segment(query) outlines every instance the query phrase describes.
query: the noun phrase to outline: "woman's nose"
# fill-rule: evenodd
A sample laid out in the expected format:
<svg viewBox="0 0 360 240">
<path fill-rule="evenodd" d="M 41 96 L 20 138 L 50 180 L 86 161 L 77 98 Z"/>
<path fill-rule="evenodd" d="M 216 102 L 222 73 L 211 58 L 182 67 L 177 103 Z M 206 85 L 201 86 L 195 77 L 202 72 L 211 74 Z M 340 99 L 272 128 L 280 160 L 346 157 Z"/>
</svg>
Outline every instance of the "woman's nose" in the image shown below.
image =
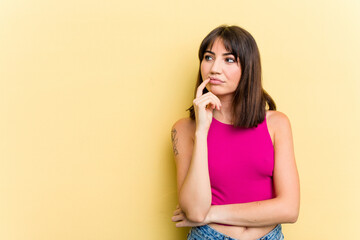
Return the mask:
<svg viewBox="0 0 360 240">
<path fill-rule="evenodd" d="M 211 72 L 214 73 L 220 73 L 221 71 L 221 62 L 219 60 L 215 60 L 214 62 L 213 60 L 213 63 L 211 67 Z"/>
</svg>

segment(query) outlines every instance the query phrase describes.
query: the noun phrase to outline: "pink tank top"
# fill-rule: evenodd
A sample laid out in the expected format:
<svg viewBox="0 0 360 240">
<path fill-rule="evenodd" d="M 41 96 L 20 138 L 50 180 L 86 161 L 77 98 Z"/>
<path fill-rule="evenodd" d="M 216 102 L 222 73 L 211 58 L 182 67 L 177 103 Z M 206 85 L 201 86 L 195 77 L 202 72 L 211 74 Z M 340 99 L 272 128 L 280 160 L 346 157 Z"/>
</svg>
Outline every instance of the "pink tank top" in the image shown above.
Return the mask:
<svg viewBox="0 0 360 240">
<path fill-rule="evenodd" d="M 223 123 L 213 118 L 208 133 L 207 141 L 208 147 L 208 164 L 212 195 L 212 205 L 218 205 L 238 203 L 243 203 L 270 199 L 274 197 L 273 180 L 274 156 L 274 149 L 267 125 L 265 116 L 264 121 L 253 128 L 236 128 L 232 125 Z"/>
</svg>

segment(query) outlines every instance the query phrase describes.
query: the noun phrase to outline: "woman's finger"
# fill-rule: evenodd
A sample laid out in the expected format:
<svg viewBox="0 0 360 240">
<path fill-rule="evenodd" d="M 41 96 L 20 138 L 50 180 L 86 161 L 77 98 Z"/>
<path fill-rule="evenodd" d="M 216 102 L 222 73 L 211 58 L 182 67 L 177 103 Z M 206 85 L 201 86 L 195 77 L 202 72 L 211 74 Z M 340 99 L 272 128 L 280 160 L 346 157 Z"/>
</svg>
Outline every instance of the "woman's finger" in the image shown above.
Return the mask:
<svg viewBox="0 0 360 240">
<path fill-rule="evenodd" d="M 185 219 L 185 215 L 183 214 L 180 214 L 172 216 L 171 220 L 172 218 L 172 221 L 179 221 Z"/>
<path fill-rule="evenodd" d="M 184 218 L 180 215 L 175 215 L 177 216 L 173 216 L 172 219 L 173 222 L 177 222 L 183 220 Z"/>
<path fill-rule="evenodd" d="M 213 94 L 209 95 L 209 96 L 212 100 L 213 98 L 214 107 L 215 107 L 219 110 L 220 110 L 221 104 L 220 100 Z"/>
<path fill-rule="evenodd" d="M 199 85 L 199 87 L 197 89 L 196 98 L 198 98 L 202 95 L 203 91 L 203 90 L 208 82 L 210 81 L 210 78 L 209 78 L 205 80 Z"/>
<path fill-rule="evenodd" d="M 184 227 L 186 224 L 186 220 L 184 219 L 177 221 L 173 221 L 176 222 L 175 226 L 178 227 Z"/>
<path fill-rule="evenodd" d="M 213 96 L 209 95 L 196 101 L 196 103 L 200 108 L 205 107 L 206 109 L 206 106 L 210 104 L 210 106 L 214 109 L 215 107 L 219 107 L 220 109 L 220 105 L 219 104 Z"/>
<path fill-rule="evenodd" d="M 181 209 L 176 209 L 173 213 L 173 215 L 176 215 L 182 213 Z"/>
<path fill-rule="evenodd" d="M 209 94 L 214 100 L 219 107 L 221 107 L 221 102 L 219 98 L 214 94 L 212 92 L 208 92 L 211 94 Z"/>
<path fill-rule="evenodd" d="M 222 107 L 220 99 L 217 96 L 210 92 L 207 92 L 207 93 L 201 96 L 197 99 L 194 100 L 194 103 L 198 102 L 196 103 L 203 101 L 201 100 L 206 99 L 210 98 L 214 100 L 215 105 L 219 107 L 220 109 L 221 105 Z"/>
</svg>

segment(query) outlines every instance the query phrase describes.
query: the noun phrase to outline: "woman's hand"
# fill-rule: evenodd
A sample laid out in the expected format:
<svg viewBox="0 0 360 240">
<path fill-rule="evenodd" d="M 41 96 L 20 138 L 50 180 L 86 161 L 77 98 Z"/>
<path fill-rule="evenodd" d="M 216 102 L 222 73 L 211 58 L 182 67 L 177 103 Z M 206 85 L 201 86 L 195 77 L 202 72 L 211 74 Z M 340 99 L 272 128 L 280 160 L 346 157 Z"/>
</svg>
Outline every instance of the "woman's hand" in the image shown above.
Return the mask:
<svg viewBox="0 0 360 240">
<path fill-rule="evenodd" d="M 193 222 L 187 219 L 185 214 L 181 209 L 178 204 L 176 207 L 176 209 L 173 214 L 172 220 L 173 222 L 177 222 L 176 225 L 176 227 L 192 227 L 205 225 L 209 223 L 210 223 L 207 219 L 209 218 L 206 218 L 204 222 L 198 223 L 200 222 Z"/>
<path fill-rule="evenodd" d="M 213 114 L 213 110 L 216 108 L 220 111 L 221 103 L 218 97 L 211 92 L 207 92 L 206 94 L 202 94 L 203 90 L 210 80 L 210 78 L 208 78 L 201 83 L 197 89 L 196 97 L 193 101 L 194 111 L 195 111 L 196 125 L 197 130 L 204 130 L 208 131 L 209 128 L 212 121 Z"/>
</svg>

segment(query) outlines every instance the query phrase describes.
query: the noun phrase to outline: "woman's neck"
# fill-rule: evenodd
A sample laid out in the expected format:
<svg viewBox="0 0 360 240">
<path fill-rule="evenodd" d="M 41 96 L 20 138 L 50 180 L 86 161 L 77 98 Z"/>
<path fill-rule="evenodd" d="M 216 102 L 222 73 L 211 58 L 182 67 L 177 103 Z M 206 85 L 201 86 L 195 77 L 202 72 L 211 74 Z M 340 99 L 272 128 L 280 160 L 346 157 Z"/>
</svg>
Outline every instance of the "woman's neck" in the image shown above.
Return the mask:
<svg viewBox="0 0 360 240">
<path fill-rule="evenodd" d="M 232 98 L 227 96 L 227 97 L 218 96 L 219 99 L 221 103 L 222 106 L 219 111 L 215 108 L 213 112 L 213 117 L 218 120 L 224 123 L 232 124 L 233 119 L 232 106 Z"/>
</svg>

